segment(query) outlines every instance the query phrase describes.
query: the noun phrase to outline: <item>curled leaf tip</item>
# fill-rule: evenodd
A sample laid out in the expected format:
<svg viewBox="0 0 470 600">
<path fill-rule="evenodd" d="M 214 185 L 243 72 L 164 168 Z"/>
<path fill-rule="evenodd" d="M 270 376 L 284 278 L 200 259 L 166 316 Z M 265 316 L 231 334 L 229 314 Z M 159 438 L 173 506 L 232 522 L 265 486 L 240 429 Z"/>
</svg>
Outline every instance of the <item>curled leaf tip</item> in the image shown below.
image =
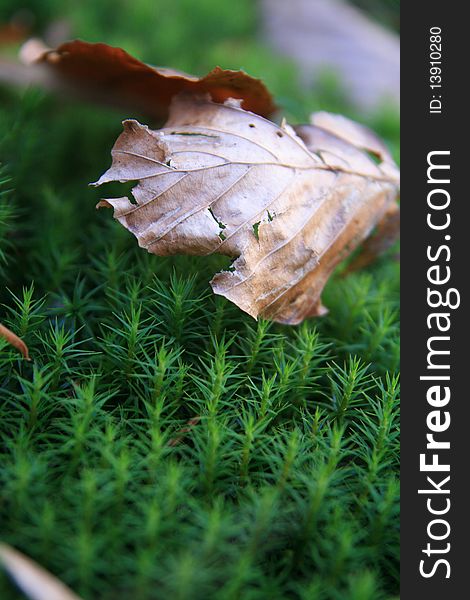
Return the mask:
<svg viewBox="0 0 470 600">
<path fill-rule="evenodd" d="M 112 208 L 112 206 L 107 200 L 103 199 L 97 203 L 95 207 L 97 210 L 101 208 Z"/>
<path fill-rule="evenodd" d="M 30 362 L 29 350 L 27 346 L 23 341 L 23 340 L 6 327 L 0 323 L 0 336 L 4 339 L 11 345 L 18 349 L 26 360 Z"/>
</svg>

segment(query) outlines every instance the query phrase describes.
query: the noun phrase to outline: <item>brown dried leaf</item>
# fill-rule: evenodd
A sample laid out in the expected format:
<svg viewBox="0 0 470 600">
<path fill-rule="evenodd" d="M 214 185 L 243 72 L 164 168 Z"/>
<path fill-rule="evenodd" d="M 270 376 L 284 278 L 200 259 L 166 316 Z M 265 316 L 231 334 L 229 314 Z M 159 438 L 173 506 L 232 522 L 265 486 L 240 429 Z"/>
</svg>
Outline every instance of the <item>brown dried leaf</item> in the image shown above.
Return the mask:
<svg viewBox="0 0 470 600">
<path fill-rule="evenodd" d="M 395 202 L 398 186 L 398 171 L 387 151 L 371 132 L 342 117 L 320 113 L 311 124 L 294 129 L 285 124 L 279 126 L 245 110 L 233 101 L 217 105 L 206 98 L 175 97 L 168 122 L 162 130 L 153 131 L 133 120 L 124 121 L 124 130 L 112 149 L 113 165 L 94 185 L 115 181 L 140 181 L 132 190 L 136 205 L 126 197 L 103 200 L 98 206 L 113 206 L 115 218 L 136 236 L 140 246 L 157 255 L 184 254 L 206 255 L 216 252 L 236 258 L 230 270 L 216 274 L 211 283 L 214 292 L 226 297 L 255 318 L 259 316 L 284 323 L 296 324 L 308 317 L 324 314 L 325 310 L 320 301 L 320 294 L 334 267 L 365 239 Z M 379 165 L 369 156 L 368 151 L 380 157 Z"/>
<path fill-rule="evenodd" d="M 0 562 L 26 596 L 33 600 L 79 600 L 81 599 L 58 579 L 28 557 L 10 546 L 6 544 L 0 543 Z"/>
<path fill-rule="evenodd" d="M 166 118 L 168 114 L 168 107 L 174 95 L 182 92 L 199 93 L 209 93 L 214 102 L 223 102 L 229 97 L 241 99 L 244 108 L 265 116 L 273 112 L 275 107 L 271 96 L 262 82 L 241 71 L 225 70 L 217 67 L 205 76 L 200 78 L 170 69 L 149 66 L 134 58 L 122 49 L 99 43 L 90 43 L 78 40 L 64 43 L 54 50 L 44 51 L 44 47 L 36 40 L 32 40 L 22 49 L 22 57 L 25 62 L 42 65 L 48 78 L 44 80 L 45 86 L 54 87 L 59 83 L 67 86 L 80 95 L 108 103 L 130 107 L 154 118 Z"/>
</svg>

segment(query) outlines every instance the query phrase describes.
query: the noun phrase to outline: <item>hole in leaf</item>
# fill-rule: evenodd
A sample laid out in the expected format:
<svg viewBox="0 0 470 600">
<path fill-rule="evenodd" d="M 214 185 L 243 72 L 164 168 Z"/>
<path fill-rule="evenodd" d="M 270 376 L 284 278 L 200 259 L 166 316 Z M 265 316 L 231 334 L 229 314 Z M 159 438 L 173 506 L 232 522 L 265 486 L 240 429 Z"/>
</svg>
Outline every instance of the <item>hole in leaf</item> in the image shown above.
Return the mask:
<svg viewBox="0 0 470 600">
<path fill-rule="evenodd" d="M 209 212 L 220 228 L 221 229 L 225 229 L 226 227 L 226 225 L 221 221 L 217 218 L 213 211 L 211 207 L 208 207 Z M 219 235 L 220 237 L 220 232 Z"/>
<path fill-rule="evenodd" d="M 365 150 L 370 159 L 377 165 L 381 164 L 382 160 L 380 156 L 377 154 L 367 149 Z"/>
<path fill-rule="evenodd" d="M 276 135 L 281 138 L 283 137 L 283 133 L 279 131 L 278 132 L 277 130 Z"/>
<path fill-rule="evenodd" d="M 230 258 L 230 264 L 227 265 L 223 270 L 225 271 L 232 272 L 236 271 L 236 266 L 235 268 L 234 264 L 238 257 L 234 257 Z"/>
<path fill-rule="evenodd" d="M 274 215 L 271 214 L 269 210 L 267 211 L 268 221 L 271 222 L 272 222 L 274 218 Z"/>
<path fill-rule="evenodd" d="M 250 128 L 255 128 L 255 124 L 251 123 L 249 125 Z"/>
<path fill-rule="evenodd" d="M 252 225 L 254 234 L 257 240 L 259 241 L 259 229 L 260 221 Z"/>
<path fill-rule="evenodd" d="M 138 184 L 138 181 L 134 180 L 135 181 L 130 181 L 123 184 L 125 190 L 125 194 L 129 200 L 129 202 L 133 205 L 137 205 L 137 202 L 132 192 L 133 188 Z M 122 186 L 121 189 L 122 191 Z"/>
<path fill-rule="evenodd" d="M 139 184 L 139 180 L 131 180 L 129 181 L 109 182 L 104 185 L 106 192 L 103 194 L 105 198 L 110 198 L 127 197 L 129 201 L 133 206 L 138 204 L 132 192 L 133 189 Z"/>
</svg>

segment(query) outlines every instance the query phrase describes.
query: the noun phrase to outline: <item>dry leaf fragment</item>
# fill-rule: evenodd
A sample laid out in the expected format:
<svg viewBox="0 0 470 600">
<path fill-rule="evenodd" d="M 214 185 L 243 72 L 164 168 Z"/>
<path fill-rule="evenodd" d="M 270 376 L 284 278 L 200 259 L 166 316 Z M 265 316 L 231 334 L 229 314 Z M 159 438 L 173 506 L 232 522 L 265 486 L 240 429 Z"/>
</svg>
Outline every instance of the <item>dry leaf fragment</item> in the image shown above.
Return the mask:
<svg viewBox="0 0 470 600">
<path fill-rule="evenodd" d="M 26 596 L 33 600 L 79 600 L 81 599 L 58 579 L 28 557 L 10 546 L 6 544 L 0 543 L 0 562 Z"/>
<path fill-rule="evenodd" d="M 201 419 L 201 416 L 196 416 L 191 418 L 187 421 L 186 425 L 177 432 L 175 436 L 168 441 L 168 446 L 172 447 L 176 446 L 181 443 L 186 435 L 191 432 L 195 425 L 197 425 Z"/>
<path fill-rule="evenodd" d="M 18 349 L 26 360 L 30 360 L 28 347 L 21 339 L 10 330 L 0 323 L 0 337 L 2 337 L 9 343 Z"/>
<path fill-rule="evenodd" d="M 277 125 L 241 108 L 235 100 L 218 105 L 207 98 L 180 96 L 173 101 L 169 119 L 163 129 L 154 131 L 134 120 L 123 121 L 124 129 L 112 151 L 113 165 L 94 185 L 115 181 L 139 181 L 132 191 L 136 204 L 126 197 L 103 200 L 98 206 L 113 206 L 115 218 L 136 236 L 140 246 L 157 255 L 184 254 L 207 255 L 216 252 L 235 258 L 230 270 L 216 274 L 211 283 L 214 292 L 226 297 L 252 316 L 293 324 L 325 312 L 320 300 L 320 294 L 334 267 L 366 238 L 395 202 L 398 188 L 398 170 L 386 150 L 369 131 L 342 117 L 322 113 L 313 119 L 314 124 L 297 128 L 297 133 L 288 125 Z M 379 156 L 379 164 L 369 156 L 368 151 Z"/>
<path fill-rule="evenodd" d="M 166 118 L 168 114 L 168 107 L 173 96 L 181 92 L 200 93 L 209 93 L 213 101 L 222 102 L 230 97 L 242 99 L 244 108 L 265 116 L 273 112 L 275 108 L 270 94 L 262 82 L 241 71 L 225 70 L 217 67 L 201 79 L 175 70 L 150 66 L 134 58 L 122 49 L 101 43 L 90 43 L 79 40 L 67 42 L 52 50 L 46 48 L 36 40 L 30 40 L 22 49 L 21 56 L 25 62 L 42 66 L 45 75 L 44 84 L 50 87 L 67 86 L 76 94 L 104 102 L 128 107 L 154 118 Z"/>
</svg>

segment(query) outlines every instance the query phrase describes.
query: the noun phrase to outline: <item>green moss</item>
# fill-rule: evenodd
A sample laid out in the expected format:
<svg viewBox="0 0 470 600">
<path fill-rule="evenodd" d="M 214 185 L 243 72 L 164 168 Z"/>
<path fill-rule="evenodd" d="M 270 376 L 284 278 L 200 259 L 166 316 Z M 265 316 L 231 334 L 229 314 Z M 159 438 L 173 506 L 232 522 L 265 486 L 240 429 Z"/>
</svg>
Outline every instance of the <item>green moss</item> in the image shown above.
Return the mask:
<svg viewBox="0 0 470 600">
<path fill-rule="evenodd" d="M 233 305 L 209 292 L 208 279 L 227 262 L 224 257 L 157 257 L 146 254 L 107 211 L 94 211 L 101 192 L 86 187 L 105 169 L 123 117 L 136 116 L 62 101 L 33 91 L 20 95 L 3 89 L 0 113 L 0 155 L 4 163 L 0 201 L 0 320 L 27 340 L 34 362 L 27 363 L 0 341 L 1 433 L 0 536 L 55 573 L 85 598 L 209 598 L 390 599 L 398 591 L 398 266 L 387 256 L 366 272 L 330 281 L 324 297 L 331 314 L 292 328 L 252 320 Z M 156 3 L 139 1 L 111 10 L 117 23 L 107 26 L 101 2 L 79 15 L 69 8 L 79 35 L 120 43 L 149 61 L 151 52 L 167 44 L 155 61 L 190 70 L 209 69 L 217 52 L 223 66 L 234 66 L 231 48 L 247 41 L 255 50 L 253 3 L 243 2 L 236 20 L 219 2 L 221 30 L 213 25 L 213 2 L 198 3 L 193 22 L 179 23 L 186 3 L 161 3 L 162 15 L 151 32 L 148 21 Z M 273 81 L 276 94 L 292 98 L 287 112 L 299 119 L 328 100 L 317 91 L 305 94 L 290 85 L 285 65 L 269 59 L 264 48 L 249 66 L 252 74 Z M 397 148 L 398 130 L 395 116 L 385 111 L 371 119 Z M 20 596 L 1 574 L 0 595 L 6 599 Z M 210 17 L 206 28 L 215 39 L 196 38 L 197 26 Z"/>
</svg>

